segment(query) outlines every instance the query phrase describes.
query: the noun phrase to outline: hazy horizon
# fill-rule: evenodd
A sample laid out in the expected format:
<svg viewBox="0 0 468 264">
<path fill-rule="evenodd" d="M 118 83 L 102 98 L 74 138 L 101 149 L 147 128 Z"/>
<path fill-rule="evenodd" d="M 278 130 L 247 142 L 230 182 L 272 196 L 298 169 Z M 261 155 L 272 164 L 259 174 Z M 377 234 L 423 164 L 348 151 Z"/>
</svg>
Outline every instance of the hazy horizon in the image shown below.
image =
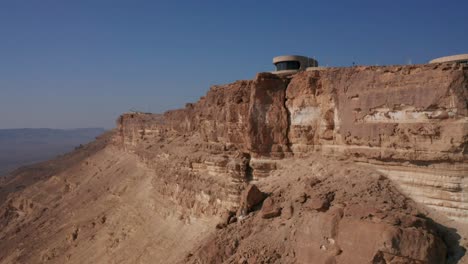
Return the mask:
<svg viewBox="0 0 468 264">
<path fill-rule="evenodd" d="M 22 166 L 39 162 L 51 159 L 57 156 L 71 151 L 81 144 L 86 144 L 105 131 L 101 128 L 91 128 L 69 129 L 65 130 L 59 129 L 50 129 L 46 128 L 36 129 L 26 128 L 28 129 L 0 129 L 0 146 L 2 146 L 0 150 L 0 178 L 14 169 Z"/>
<path fill-rule="evenodd" d="M 113 128 L 117 117 L 130 109 L 160 113 L 170 109 L 183 107 L 187 102 L 194 102 L 204 95 L 211 85 L 227 83 L 240 79 L 252 79 L 257 72 L 273 70 L 272 59 L 276 55 L 297 54 L 314 57 L 324 66 L 350 66 L 353 62 L 359 65 L 420 64 L 437 57 L 468 52 L 466 30 L 468 1 L 404 1 L 382 2 L 368 1 L 339 3 L 300 1 L 287 4 L 283 1 L 270 1 L 266 3 L 246 1 L 225 2 L 213 1 L 196 2 L 166 1 L 89 1 L 69 2 L 47 1 L 7 1 L 0 3 L 0 91 L 0 129 L 13 128 L 53 128 L 64 129 L 86 127 Z"/>
</svg>

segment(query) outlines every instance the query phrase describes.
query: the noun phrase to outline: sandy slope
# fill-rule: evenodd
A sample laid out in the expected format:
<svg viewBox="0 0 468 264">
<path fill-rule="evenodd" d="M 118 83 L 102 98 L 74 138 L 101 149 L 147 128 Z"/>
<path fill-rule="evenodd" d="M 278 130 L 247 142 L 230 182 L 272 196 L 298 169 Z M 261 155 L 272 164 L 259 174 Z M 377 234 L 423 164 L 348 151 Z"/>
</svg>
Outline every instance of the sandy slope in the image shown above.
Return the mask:
<svg viewBox="0 0 468 264">
<path fill-rule="evenodd" d="M 61 172 L 31 185 L 22 191 L 9 196 L 0 209 L 2 213 L 0 225 L 0 263 L 171 263 L 183 255 L 196 241 L 214 231 L 215 217 L 180 219 L 176 205 L 153 190 L 152 179 L 157 176 L 134 156 L 123 152 L 114 147 L 106 147 L 89 157 Z"/>
<path fill-rule="evenodd" d="M 277 161 L 277 169 L 268 177 L 253 181 L 274 202 L 269 206 L 260 204 L 251 212 L 221 229 L 214 228 L 220 221 L 220 211 L 209 208 L 224 208 L 221 198 L 229 189 L 220 167 L 212 166 L 211 170 L 201 170 L 198 174 L 186 173 L 191 160 L 205 159 L 215 154 L 201 148 L 197 137 L 176 136 L 138 148 L 136 152 L 123 150 L 118 144 L 112 144 L 111 135 L 107 135 L 81 149 L 51 161 L 17 170 L 13 177 L 0 185 L 0 263 L 250 263 L 369 263 L 428 263 L 438 263 L 447 251 L 450 263 L 462 263 L 466 234 L 450 228 L 460 228 L 457 224 L 441 218 L 407 198 L 386 178 L 371 168 L 360 166 L 348 160 L 338 160 L 314 155 Z M 263 218 L 264 213 L 276 209 L 282 211 L 271 218 Z M 440 222 L 445 226 L 434 223 L 428 216 Z M 205 198 L 210 194 L 220 199 Z M 391 259 L 395 262 L 382 262 Z"/>
</svg>

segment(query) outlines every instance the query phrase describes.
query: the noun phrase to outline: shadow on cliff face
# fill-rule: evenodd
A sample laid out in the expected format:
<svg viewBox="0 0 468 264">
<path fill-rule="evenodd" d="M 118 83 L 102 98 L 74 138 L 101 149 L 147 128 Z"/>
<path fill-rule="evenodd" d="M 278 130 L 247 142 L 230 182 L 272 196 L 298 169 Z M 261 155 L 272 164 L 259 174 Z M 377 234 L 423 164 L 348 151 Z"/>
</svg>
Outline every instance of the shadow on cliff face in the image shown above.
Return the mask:
<svg viewBox="0 0 468 264">
<path fill-rule="evenodd" d="M 466 252 L 466 248 L 460 244 L 461 236 L 458 234 L 457 229 L 446 226 L 436 222 L 430 218 L 426 219 L 431 222 L 437 229 L 440 233 L 441 237 L 446 245 L 447 247 L 447 264 L 457 264 L 465 256 Z"/>
</svg>

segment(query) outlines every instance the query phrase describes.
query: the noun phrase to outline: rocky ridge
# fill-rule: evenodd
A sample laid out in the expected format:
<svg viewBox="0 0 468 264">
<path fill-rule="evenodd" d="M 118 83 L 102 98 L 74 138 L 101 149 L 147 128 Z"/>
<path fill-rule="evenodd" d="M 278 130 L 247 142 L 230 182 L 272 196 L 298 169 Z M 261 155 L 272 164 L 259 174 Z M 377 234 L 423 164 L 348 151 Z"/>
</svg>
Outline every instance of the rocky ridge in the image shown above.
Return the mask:
<svg viewBox="0 0 468 264">
<path fill-rule="evenodd" d="M 468 222 L 468 161 L 467 157 L 468 127 L 468 69 L 447 64 L 425 65 L 337 68 L 298 73 L 290 77 L 283 77 L 267 73 L 258 74 L 254 80 L 237 82 L 223 86 L 215 86 L 195 104 L 187 104 L 186 108 L 159 115 L 135 113 L 122 115 L 118 122 L 119 138 L 127 150 L 137 148 L 143 142 L 167 137 L 168 132 L 187 135 L 199 134 L 204 147 L 223 156 L 217 158 L 218 162 L 204 161 L 208 170 L 226 170 L 231 176 L 234 190 L 239 178 L 250 177 L 254 181 L 267 176 L 275 169 L 276 160 L 286 157 L 300 157 L 317 151 L 323 155 L 345 158 L 374 167 L 391 179 L 411 198 L 443 213 L 454 220 Z M 230 171 L 225 165 L 234 163 L 238 171 Z"/>
<path fill-rule="evenodd" d="M 214 87 L 196 103 L 163 114 L 125 113 L 118 119 L 116 130 L 94 142 L 56 160 L 18 170 L 0 183 L 0 263 L 310 263 L 463 263 L 467 241 L 457 230 L 431 219 L 433 209 L 463 226 L 467 220 L 467 128 L 468 70 L 449 64 L 403 66 L 332 68 L 287 76 L 259 73 L 255 79 Z"/>
</svg>

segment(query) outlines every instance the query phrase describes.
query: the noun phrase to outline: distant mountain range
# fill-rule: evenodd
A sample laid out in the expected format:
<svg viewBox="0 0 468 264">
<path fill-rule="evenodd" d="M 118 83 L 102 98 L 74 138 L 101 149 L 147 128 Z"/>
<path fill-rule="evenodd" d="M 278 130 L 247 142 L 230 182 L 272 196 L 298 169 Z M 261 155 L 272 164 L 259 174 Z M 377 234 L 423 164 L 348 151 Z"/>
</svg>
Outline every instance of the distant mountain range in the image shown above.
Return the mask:
<svg viewBox="0 0 468 264">
<path fill-rule="evenodd" d="M 10 171 L 21 166 L 50 159 L 56 156 L 70 151 L 81 144 L 87 143 L 95 139 L 95 137 L 103 133 L 106 130 L 102 128 L 85 128 L 65 130 L 57 129 L 0 129 L 0 177 L 6 174 Z"/>
</svg>

